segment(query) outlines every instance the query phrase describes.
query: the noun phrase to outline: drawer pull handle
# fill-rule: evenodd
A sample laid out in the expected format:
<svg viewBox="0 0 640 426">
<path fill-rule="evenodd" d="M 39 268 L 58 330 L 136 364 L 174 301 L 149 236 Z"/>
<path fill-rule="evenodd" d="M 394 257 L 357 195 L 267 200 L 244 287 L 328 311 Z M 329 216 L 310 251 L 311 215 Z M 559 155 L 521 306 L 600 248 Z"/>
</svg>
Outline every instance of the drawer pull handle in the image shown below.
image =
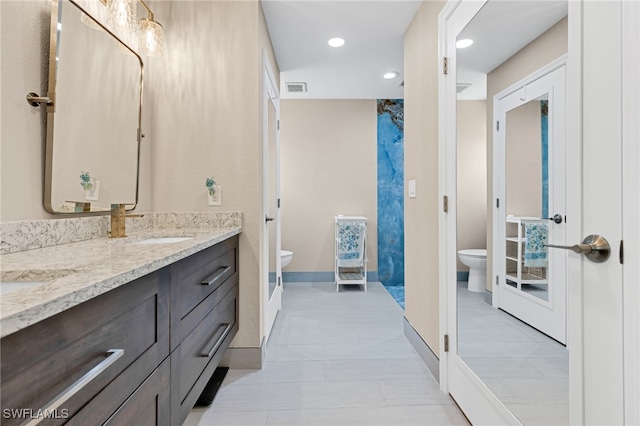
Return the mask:
<svg viewBox="0 0 640 426">
<path fill-rule="evenodd" d="M 86 386 L 95 379 L 124 354 L 124 349 L 111 349 L 106 352 L 106 358 L 86 373 L 79 379 L 63 391 L 47 404 L 45 406 L 41 411 L 45 413 L 54 411 L 72 397 L 81 391 Z M 46 418 L 46 416 L 33 419 L 23 424 L 23 426 L 27 426 L 36 425 Z"/>
<path fill-rule="evenodd" d="M 212 340 L 217 337 L 214 344 L 212 348 L 208 353 L 202 352 L 200 356 L 202 357 L 211 358 L 221 345 L 223 341 L 226 337 L 231 329 L 232 325 L 228 323 L 220 325 L 217 329 L 215 334 L 213 336 Z"/>
<path fill-rule="evenodd" d="M 209 286 L 213 284 L 215 282 L 222 276 L 228 272 L 231 268 L 231 266 L 223 266 L 219 268 L 214 272 L 201 281 L 201 285 L 204 285 Z"/>
</svg>

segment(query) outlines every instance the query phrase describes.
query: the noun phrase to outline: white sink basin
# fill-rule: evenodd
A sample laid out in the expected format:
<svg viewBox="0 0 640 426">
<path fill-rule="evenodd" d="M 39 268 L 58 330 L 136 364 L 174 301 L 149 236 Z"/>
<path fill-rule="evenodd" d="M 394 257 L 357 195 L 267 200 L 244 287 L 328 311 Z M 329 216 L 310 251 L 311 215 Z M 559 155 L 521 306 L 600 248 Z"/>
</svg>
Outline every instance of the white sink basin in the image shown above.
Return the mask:
<svg viewBox="0 0 640 426">
<path fill-rule="evenodd" d="M 37 286 L 74 273 L 82 271 L 78 269 L 28 269 L 26 270 L 8 270 L 0 271 L 0 295 L 6 295 L 23 289 Z"/>
<path fill-rule="evenodd" d="M 0 296 L 4 296 L 6 295 L 22 289 L 31 287 L 39 285 L 49 281 L 2 281 L 0 284 Z"/>
<path fill-rule="evenodd" d="M 150 238 L 140 241 L 139 241 L 134 244 L 168 244 L 181 242 L 186 241 L 194 237 L 153 237 L 155 238 Z"/>
</svg>

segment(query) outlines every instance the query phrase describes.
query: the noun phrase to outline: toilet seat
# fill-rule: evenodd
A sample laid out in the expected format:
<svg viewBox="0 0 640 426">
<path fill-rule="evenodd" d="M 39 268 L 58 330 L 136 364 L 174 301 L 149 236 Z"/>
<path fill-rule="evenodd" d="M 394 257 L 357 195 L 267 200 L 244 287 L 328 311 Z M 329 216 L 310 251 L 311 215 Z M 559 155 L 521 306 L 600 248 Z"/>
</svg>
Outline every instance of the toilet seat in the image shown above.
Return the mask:
<svg viewBox="0 0 640 426">
<path fill-rule="evenodd" d="M 460 250 L 458 253 L 461 255 L 472 257 L 486 257 L 487 255 L 487 250 L 485 249 L 463 249 L 465 250 Z"/>
</svg>

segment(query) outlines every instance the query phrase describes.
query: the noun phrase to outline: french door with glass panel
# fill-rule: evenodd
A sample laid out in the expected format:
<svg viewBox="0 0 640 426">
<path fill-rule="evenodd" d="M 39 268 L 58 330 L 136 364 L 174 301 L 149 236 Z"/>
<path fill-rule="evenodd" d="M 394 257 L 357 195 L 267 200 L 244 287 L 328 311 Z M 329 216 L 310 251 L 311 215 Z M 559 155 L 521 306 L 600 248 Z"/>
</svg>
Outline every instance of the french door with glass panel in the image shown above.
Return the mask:
<svg viewBox="0 0 640 426">
<path fill-rule="evenodd" d="M 566 251 L 547 249 L 546 244 L 565 245 L 565 168 L 565 69 L 564 56 L 500 93 L 494 97 L 494 193 L 497 197 L 494 218 L 494 271 L 497 277 L 494 293 L 494 305 L 560 342 L 566 345 Z"/>
</svg>

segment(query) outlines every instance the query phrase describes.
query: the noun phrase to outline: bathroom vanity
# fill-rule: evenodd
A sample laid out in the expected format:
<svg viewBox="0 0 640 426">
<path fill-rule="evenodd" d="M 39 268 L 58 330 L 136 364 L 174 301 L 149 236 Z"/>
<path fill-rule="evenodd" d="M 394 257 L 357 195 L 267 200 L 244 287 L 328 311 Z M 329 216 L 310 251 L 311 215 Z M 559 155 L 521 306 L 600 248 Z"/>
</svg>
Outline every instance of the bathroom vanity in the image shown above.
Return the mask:
<svg viewBox="0 0 640 426">
<path fill-rule="evenodd" d="M 4 295 L 0 303 L 1 349 L 2 425 L 22 424 L 27 420 L 33 420 L 32 424 L 150 424 L 181 425 L 217 366 L 238 329 L 238 291 L 239 287 L 238 242 L 239 227 L 212 230 L 192 230 L 176 232 L 145 232 L 121 239 L 102 238 L 2 255 L 3 280 L 22 269 L 23 279 L 31 273 L 44 282 Z M 49 281 L 42 277 L 45 271 L 62 271 L 68 274 Z"/>
</svg>

